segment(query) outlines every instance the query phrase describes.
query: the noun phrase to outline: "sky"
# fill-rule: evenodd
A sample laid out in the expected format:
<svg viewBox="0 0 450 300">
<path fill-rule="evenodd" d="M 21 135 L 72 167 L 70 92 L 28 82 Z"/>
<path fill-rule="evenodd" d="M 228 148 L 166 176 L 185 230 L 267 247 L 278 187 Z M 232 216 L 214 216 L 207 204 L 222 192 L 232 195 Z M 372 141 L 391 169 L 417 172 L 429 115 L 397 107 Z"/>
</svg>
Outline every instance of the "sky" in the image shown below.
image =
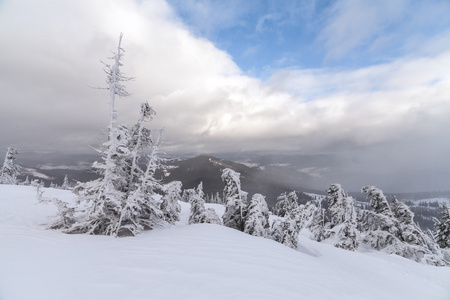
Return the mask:
<svg viewBox="0 0 450 300">
<path fill-rule="evenodd" d="M 107 62 L 117 45 L 120 32 L 124 34 L 122 46 L 126 51 L 121 72 L 136 78 L 126 85 L 132 96 L 116 100 L 119 122 L 131 124 L 137 120 L 140 102 L 148 101 L 158 114 L 148 127 L 157 128 L 165 126 L 165 151 L 169 153 L 213 153 L 222 152 L 289 153 L 304 155 L 327 154 L 337 158 L 348 175 L 355 171 L 373 175 L 374 183 L 403 182 L 402 190 L 450 190 L 450 140 L 450 1 L 434 1 L 355 1 L 289 1 L 127 0 L 54 1 L 48 0 L 0 0 L 0 150 L 14 144 L 23 151 L 61 151 L 69 153 L 91 153 L 103 140 L 109 116 L 107 91 L 90 87 L 104 87 L 106 78 L 100 61 Z"/>
</svg>

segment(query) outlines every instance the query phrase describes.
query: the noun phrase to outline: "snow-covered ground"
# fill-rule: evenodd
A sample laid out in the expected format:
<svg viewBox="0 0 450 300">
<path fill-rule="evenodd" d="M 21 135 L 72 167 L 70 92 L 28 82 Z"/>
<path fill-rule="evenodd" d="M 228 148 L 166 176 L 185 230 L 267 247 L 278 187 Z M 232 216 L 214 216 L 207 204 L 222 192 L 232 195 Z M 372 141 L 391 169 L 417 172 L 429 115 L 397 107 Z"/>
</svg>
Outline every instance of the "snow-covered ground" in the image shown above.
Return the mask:
<svg viewBox="0 0 450 300">
<path fill-rule="evenodd" d="M 190 204 L 183 203 L 182 221 L 168 229 L 148 231 L 137 237 L 115 238 L 105 236 L 71 235 L 43 229 L 49 218 L 57 210 L 49 204 L 38 204 L 32 187 L 0 185 L 0 300 L 105 299 L 197 299 L 378 299 L 428 299 L 450 299 L 450 268 L 427 266 L 399 257 L 365 249 L 355 253 L 336 248 L 300 237 L 298 252 L 268 239 L 254 237 L 222 226 L 205 224 L 186 226 Z M 66 190 L 45 189 L 45 196 L 56 196 L 69 201 L 74 196 Z M 224 208 L 219 205 L 207 204 L 221 214 Z"/>
</svg>

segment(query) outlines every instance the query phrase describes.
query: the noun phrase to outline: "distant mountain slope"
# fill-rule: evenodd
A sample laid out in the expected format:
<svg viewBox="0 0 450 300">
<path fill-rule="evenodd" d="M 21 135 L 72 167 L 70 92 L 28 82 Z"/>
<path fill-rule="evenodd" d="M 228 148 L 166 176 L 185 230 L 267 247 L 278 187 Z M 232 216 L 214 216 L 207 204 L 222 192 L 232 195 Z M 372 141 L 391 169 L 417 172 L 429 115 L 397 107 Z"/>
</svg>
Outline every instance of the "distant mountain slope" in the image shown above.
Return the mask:
<svg viewBox="0 0 450 300">
<path fill-rule="evenodd" d="M 203 155 L 189 159 L 171 162 L 171 166 L 168 171 L 169 175 L 164 178 L 164 182 L 169 182 L 177 180 L 183 182 L 183 189 L 194 188 L 202 181 L 204 190 L 206 194 L 219 192 L 221 196 L 224 186 L 221 177 L 222 171 L 226 168 L 230 168 L 241 174 L 241 189 L 249 193 L 248 198 L 252 197 L 253 194 L 258 193 L 265 195 L 269 206 L 274 205 L 278 196 L 283 192 L 294 190 L 298 191 L 305 191 L 300 182 L 283 182 L 280 178 L 279 174 L 272 170 L 262 169 L 255 167 L 249 167 L 243 164 L 233 162 L 209 156 Z"/>
</svg>

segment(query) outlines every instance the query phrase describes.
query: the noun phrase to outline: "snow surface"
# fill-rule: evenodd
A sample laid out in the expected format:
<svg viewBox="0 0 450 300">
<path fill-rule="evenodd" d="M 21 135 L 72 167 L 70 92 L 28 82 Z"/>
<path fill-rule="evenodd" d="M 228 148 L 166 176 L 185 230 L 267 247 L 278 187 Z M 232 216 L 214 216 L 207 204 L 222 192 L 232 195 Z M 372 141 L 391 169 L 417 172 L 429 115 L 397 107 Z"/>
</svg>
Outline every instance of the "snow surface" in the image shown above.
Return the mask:
<svg viewBox="0 0 450 300">
<path fill-rule="evenodd" d="M 388 255 L 365 248 L 357 252 L 344 251 L 327 244 L 316 243 L 300 235 L 298 252 L 271 240 L 251 236 L 219 225 L 201 224 L 187 226 L 189 204 L 182 203 L 182 220 L 170 228 L 148 231 L 137 237 L 115 238 L 106 236 L 68 235 L 57 231 L 45 230 L 45 225 L 57 210 L 50 204 L 38 204 L 35 195 L 35 188 L 29 187 L 0 185 L 0 300 L 105 299 L 291 299 L 450 299 L 450 268 L 423 265 L 394 255 Z M 68 191 L 53 189 L 45 189 L 45 196 L 57 197 L 70 202 L 75 197 Z M 206 204 L 222 214 L 224 210 L 222 205 Z"/>
</svg>

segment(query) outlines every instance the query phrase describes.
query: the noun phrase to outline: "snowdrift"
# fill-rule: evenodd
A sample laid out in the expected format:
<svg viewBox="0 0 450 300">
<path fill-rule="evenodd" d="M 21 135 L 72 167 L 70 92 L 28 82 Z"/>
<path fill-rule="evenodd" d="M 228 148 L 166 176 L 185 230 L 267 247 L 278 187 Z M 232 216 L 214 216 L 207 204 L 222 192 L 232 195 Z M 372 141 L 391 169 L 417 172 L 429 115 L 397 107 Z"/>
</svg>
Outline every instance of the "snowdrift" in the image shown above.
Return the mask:
<svg viewBox="0 0 450 300">
<path fill-rule="evenodd" d="M 0 185 L 0 300 L 101 299 L 306 299 L 450 299 L 450 268 L 423 265 L 394 255 L 389 255 L 363 248 L 358 252 L 347 251 L 299 237 L 299 251 L 295 251 L 271 240 L 254 237 L 222 226 L 205 224 L 186 226 L 190 204 L 183 203 L 182 221 L 168 229 L 148 231 L 137 237 L 115 238 L 104 236 L 70 235 L 44 229 L 56 210 L 53 206 L 37 203 L 34 187 Z M 45 188 L 45 195 L 57 197 L 69 201 L 73 198 L 72 192 Z M 216 205 L 207 205 L 216 209 L 219 215 L 223 214 L 223 207 Z"/>
</svg>

